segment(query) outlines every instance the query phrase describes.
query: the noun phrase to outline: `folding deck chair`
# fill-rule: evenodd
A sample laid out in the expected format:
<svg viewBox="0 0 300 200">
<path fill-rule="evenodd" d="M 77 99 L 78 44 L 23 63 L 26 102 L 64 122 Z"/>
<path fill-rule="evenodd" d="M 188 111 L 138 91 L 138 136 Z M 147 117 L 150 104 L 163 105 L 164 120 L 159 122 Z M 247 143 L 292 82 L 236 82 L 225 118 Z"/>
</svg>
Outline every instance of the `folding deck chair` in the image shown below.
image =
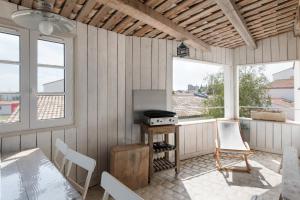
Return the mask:
<svg viewBox="0 0 300 200">
<path fill-rule="evenodd" d="M 239 122 L 237 121 L 217 121 L 217 136 L 215 142 L 216 143 L 215 156 L 216 162 L 216 166 L 218 170 L 231 170 L 243 172 L 250 172 L 250 166 L 248 162 L 247 157 L 253 153 L 250 149 L 248 143 L 243 141 L 240 132 Z M 220 160 L 222 153 L 230 153 L 233 155 L 224 155 L 221 157 L 241 158 L 245 161 L 246 165 L 246 168 L 234 168 L 222 167 Z"/>
</svg>

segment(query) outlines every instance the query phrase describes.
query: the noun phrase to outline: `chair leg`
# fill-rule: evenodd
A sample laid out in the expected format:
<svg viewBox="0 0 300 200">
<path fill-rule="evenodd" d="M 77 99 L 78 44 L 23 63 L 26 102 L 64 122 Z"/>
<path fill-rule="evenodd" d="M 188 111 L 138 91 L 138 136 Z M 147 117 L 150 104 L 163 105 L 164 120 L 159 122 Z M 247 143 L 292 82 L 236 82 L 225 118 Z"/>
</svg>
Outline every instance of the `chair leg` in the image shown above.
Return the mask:
<svg viewBox="0 0 300 200">
<path fill-rule="evenodd" d="M 220 154 L 219 150 L 216 150 L 215 152 L 216 166 L 219 171 L 220 169 L 221 171 L 222 167 L 220 160 Z"/>
<path fill-rule="evenodd" d="M 247 156 L 245 153 L 244 158 L 246 165 L 247 170 L 250 174 L 251 169 L 247 158 Z"/>
<path fill-rule="evenodd" d="M 109 198 L 109 194 L 106 190 L 103 195 L 102 200 L 108 200 Z"/>
</svg>

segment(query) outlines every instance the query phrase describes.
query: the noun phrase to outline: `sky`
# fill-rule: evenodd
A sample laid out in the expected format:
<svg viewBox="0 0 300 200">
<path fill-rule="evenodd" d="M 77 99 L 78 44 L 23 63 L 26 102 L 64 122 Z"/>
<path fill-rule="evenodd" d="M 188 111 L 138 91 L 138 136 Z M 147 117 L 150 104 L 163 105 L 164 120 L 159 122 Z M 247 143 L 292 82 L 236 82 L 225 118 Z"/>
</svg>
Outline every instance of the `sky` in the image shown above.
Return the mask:
<svg viewBox="0 0 300 200">
<path fill-rule="evenodd" d="M 51 65 L 64 66 L 64 45 L 62 44 L 39 40 L 38 43 L 38 63 Z M 11 92 L 19 92 L 19 80 L 20 66 L 17 64 L 5 64 L 0 62 L 0 93 Z M 17 63 L 19 60 L 19 38 L 18 36 L 0 33 L 0 60 L 16 61 Z M 43 93 L 43 84 L 54 81 L 64 79 L 64 68 L 59 68 L 39 67 L 37 75 L 38 81 L 38 91 Z"/>
<path fill-rule="evenodd" d="M 214 64 L 201 62 L 187 59 L 174 58 L 173 61 L 173 90 L 187 90 L 188 83 L 189 84 L 201 86 L 199 85 L 205 85 L 206 83 L 204 79 L 210 74 L 219 73 L 217 72 L 223 71 L 223 66 Z M 293 67 L 293 62 L 281 62 L 279 63 L 265 64 L 265 71 L 264 73 L 271 82 L 272 80 L 272 74 L 283 70 L 286 69 Z"/>
</svg>

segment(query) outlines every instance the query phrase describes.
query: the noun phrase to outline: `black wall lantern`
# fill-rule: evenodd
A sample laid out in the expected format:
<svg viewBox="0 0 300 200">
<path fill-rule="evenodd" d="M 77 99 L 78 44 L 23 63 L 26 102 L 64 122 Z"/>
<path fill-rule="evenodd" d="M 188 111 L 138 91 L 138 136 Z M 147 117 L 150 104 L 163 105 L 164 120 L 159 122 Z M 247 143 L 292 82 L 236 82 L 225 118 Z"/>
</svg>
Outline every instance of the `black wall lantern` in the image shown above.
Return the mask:
<svg viewBox="0 0 300 200">
<path fill-rule="evenodd" d="M 177 56 L 182 57 L 189 56 L 189 48 L 182 42 L 177 48 Z"/>
</svg>

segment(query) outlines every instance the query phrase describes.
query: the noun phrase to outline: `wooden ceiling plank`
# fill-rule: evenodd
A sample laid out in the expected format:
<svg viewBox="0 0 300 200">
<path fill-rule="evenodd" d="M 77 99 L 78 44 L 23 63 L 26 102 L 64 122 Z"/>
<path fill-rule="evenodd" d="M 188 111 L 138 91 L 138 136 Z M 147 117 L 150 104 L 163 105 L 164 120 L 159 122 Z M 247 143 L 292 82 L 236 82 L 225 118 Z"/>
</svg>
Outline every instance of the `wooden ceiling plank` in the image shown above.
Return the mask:
<svg viewBox="0 0 300 200">
<path fill-rule="evenodd" d="M 178 25 L 151 8 L 136 0 L 98 0 L 110 7 L 117 9 L 125 14 L 132 16 L 132 17 L 142 21 L 146 24 L 158 29 L 169 35 L 181 40 L 185 40 L 186 43 L 196 48 L 200 48 L 204 50 L 210 50 L 209 45 L 199 39 L 195 36 Z"/>
<path fill-rule="evenodd" d="M 256 48 L 256 44 L 247 26 L 243 17 L 239 11 L 235 3 L 231 0 L 215 0 L 216 2 L 232 24 L 243 39 L 247 45 L 253 48 Z"/>
<path fill-rule="evenodd" d="M 104 22 L 105 15 L 106 17 L 112 10 L 111 8 L 104 5 L 104 6 L 101 7 L 97 13 L 91 20 L 89 24 L 93 26 L 95 26 L 99 25 L 100 22 Z"/>
<path fill-rule="evenodd" d="M 33 2 L 33 0 L 22 0 L 21 5 L 28 8 L 32 8 Z"/>
<path fill-rule="evenodd" d="M 112 15 L 102 27 L 103 28 L 108 30 L 112 30 L 118 22 L 119 23 L 125 16 L 124 14 L 120 12 L 117 12 L 113 15 Z"/>
<path fill-rule="evenodd" d="M 76 19 L 77 20 L 81 22 L 83 22 L 87 17 L 96 4 L 97 2 L 97 0 L 90 0 L 86 1 L 86 2 L 79 13 Z"/>
<path fill-rule="evenodd" d="M 123 20 L 123 21 L 118 24 L 113 30 L 114 31 L 119 32 L 117 33 L 121 33 L 136 21 L 137 20 L 129 16 L 126 16 Z"/>
<path fill-rule="evenodd" d="M 300 35 L 300 0 L 299 1 L 297 7 L 295 19 L 294 26 L 294 33 L 297 37 L 298 36 Z"/>
<path fill-rule="evenodd" d="M 128 35 L 130 34 L 139 27 L 143 25 L 144 25 L 144 23 L 140 21 L 137 21 L 137 22 L 124 31 L 123 34 Z"/>
<path fill-rule="evenodd" d="M 62 9 L 60 13 L 61 15 L 65 17 L 69 17 L 72 12 L 72 11 L 76 5 L 77 0 L 66 0 Z"/>
</svg>

